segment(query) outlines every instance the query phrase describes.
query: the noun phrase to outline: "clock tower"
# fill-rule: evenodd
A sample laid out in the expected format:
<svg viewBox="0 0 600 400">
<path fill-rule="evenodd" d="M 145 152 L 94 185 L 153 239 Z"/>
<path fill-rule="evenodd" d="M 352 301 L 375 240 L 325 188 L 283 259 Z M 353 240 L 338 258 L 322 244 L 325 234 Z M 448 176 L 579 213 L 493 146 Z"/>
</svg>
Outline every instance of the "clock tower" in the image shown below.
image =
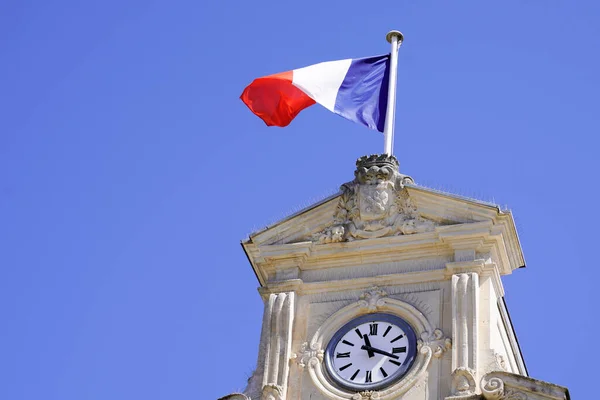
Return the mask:
<svg viewBox="0 0 600 400">
<path fill-rule="evenodd" d="M 339 193 L 251 235 L 241 243 L 260 284 L 259 292 L 265 302 L 257 366 L 244 392 L 225 396 L 221 400 L 441 400 L 477 399 L 498 400 L 569 400 L 568 389 L 529 377 L 504 300 L 503 276 L 526 266 L 512 215 L 496 205 L 421 187 L 411 177 L 401 174 L 395 156 L 374 155 L 358 158 L 353 180 L 342 185 Z"/>
</svg>

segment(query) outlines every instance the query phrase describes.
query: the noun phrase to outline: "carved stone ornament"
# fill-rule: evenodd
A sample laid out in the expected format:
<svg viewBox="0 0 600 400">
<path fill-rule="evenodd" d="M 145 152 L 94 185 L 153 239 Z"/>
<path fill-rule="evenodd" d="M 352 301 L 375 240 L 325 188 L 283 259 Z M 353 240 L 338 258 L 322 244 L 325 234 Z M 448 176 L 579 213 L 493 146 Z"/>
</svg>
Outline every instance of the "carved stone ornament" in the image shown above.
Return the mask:
<svg viewBox="0 0 600 400">
<path fill-rule="evenodd" d="M 291 359 L 296 359 L 299 367 L 303 369 L 308 365 L 315 366 L 323 361 L 324 354 L 324 350 L 320 348 L 318 344 L 316 343 L 309 344 L 308 342 L 304 342 L 301 346 L 299 352 L 293 355 Z"/>
<path fill-rule="evenodd" d="M 278 385 L 272 384 L 268 384 L 263 387 L 262 393 L 261 400 L 282 400 L 283 398 L 283 389 Z"/>
<path fill-rule="evenodd" d="M 421 338 L 417 342 L 417 350 L 424 354 L 428 352 L 433 352 L 433 356 L 437 358 L 442 357 L 443 353 L 448 350 L 452 348 L 452 343 L 451 339 L 444 336 L 443 332 L 439 329 L 435 329 L 433 333 L 425 332 L 421 333 Z"/>
<path fill-rule="evenodd" d="M 352 397 L 352 400 L 372 400 L 379 399 L 380 397 L 378 392 L 374 391 L 365 391 L 354 394 Z"/>
<path fill-rule="evenodd" d="M 484 377 L 481 383 L 481 388 L 483 397 L 487 400 L 527 400 L 527 396 L 523 393 L 512 389 L 506 388 L 505 387 L 503 380 L 497 377 L 492 377 L 488 379 Z"/>
<path fill-rule="evenodd" d="M 475 372 L 469 368 L 463 367 L 458 367 L 452 374 L 452 389 L 453 395 L 458 396 L 462 396 L 469 395 L 474 393 L 476 388 L 475 377 Z"/>
<path fill-rule="evenodd" d="M 416 208 L 412 203 L 405 186 L 409 183 L 414 183 L 411 177 L 399 173 L 399 163 L 395 157 L 384 154 L 360 157 L 356 163 L 355 180 L 341 186 L 342 193 L 334 215 L 334 223 L 322 231 L 313 236 L 312 240 L 321 243 L 331 243 L 389 236 L 413 234 L 430 231 L 434 229 L 434 223 L 419 216 Z"/>
<path fill-rule="evenodd" d="M 379 307 L 385 306 L 385 301 L 384 297 L 388 295 L 386 292 L 376 286 L 374 286 L 361 295 L 358 302 L 361 307 L 366 308 L 370 311 L 375 311 Z"/>
</svg>

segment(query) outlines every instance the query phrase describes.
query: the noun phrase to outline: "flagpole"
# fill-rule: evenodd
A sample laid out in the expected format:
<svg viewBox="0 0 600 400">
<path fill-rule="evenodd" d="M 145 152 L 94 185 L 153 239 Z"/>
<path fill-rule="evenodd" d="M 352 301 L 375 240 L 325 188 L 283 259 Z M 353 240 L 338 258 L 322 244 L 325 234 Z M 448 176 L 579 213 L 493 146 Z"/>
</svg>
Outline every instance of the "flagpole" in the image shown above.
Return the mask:
<svg viewBox="0 0 600 400">
<path fill-rule="evenodd" d="M 386 117 L 384 127 L 384 153 L 392 156 L 393 144 L 395 111 L 396 101 L 397 71 L 398 50 L 403 41 L 403 36 L 401 32 L 393 30 L 386 34 L 387 41 L 391 44 L 390 65 L 388 88 L 388 95 L 386 113 Z"/>
</svg>

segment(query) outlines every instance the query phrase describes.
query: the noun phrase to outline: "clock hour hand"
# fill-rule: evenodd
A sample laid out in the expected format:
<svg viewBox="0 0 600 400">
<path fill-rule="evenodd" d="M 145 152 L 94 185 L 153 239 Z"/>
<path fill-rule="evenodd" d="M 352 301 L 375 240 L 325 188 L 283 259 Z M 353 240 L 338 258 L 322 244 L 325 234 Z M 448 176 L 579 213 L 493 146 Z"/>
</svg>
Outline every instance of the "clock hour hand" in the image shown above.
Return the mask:
<svg viewBox="0 0 600 400">
<path fill-rule="evenodd" d="M 364 334 L 363 337 L 365 344 L 365 345 L 360 348 L 366 350 L 367 350 L 369 358 L 375 357 L 374 356 L 374 352 L 367 348 L 371 348 L 371 344 L 367 334 Z"/>
<path fill-rule="evenodd" d="M 390 357 L 390 358 L 399 359 L 399 357 L 398 356 L 388 352 L 375 348 L 372 347 L 368 345 L 364 345 L 360 347 L 362 348 L 360 349 L 366 350 L 370 353 L 376 353 Z"/>
</svg>

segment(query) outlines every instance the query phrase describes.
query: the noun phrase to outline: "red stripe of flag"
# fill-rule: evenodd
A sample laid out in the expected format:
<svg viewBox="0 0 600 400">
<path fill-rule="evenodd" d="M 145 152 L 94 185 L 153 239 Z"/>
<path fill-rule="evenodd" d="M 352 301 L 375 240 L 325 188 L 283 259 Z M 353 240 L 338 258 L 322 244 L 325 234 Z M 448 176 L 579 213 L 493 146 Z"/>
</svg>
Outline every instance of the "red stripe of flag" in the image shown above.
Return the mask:
<svg viewBox="0 0 600 400">
<path fill-rule="evenodd" d="M 274 126 L 285 127 L 294 119 L 299 112 L 315 103 L 315 101 L 299 89 L 292 84 L 293 75 L 293 71 L 289 71 L 256 79 L 249 85 L 244 90 L 240 98 L 254 114 L 261 118 L 268 126 Z"/>
</svg>

